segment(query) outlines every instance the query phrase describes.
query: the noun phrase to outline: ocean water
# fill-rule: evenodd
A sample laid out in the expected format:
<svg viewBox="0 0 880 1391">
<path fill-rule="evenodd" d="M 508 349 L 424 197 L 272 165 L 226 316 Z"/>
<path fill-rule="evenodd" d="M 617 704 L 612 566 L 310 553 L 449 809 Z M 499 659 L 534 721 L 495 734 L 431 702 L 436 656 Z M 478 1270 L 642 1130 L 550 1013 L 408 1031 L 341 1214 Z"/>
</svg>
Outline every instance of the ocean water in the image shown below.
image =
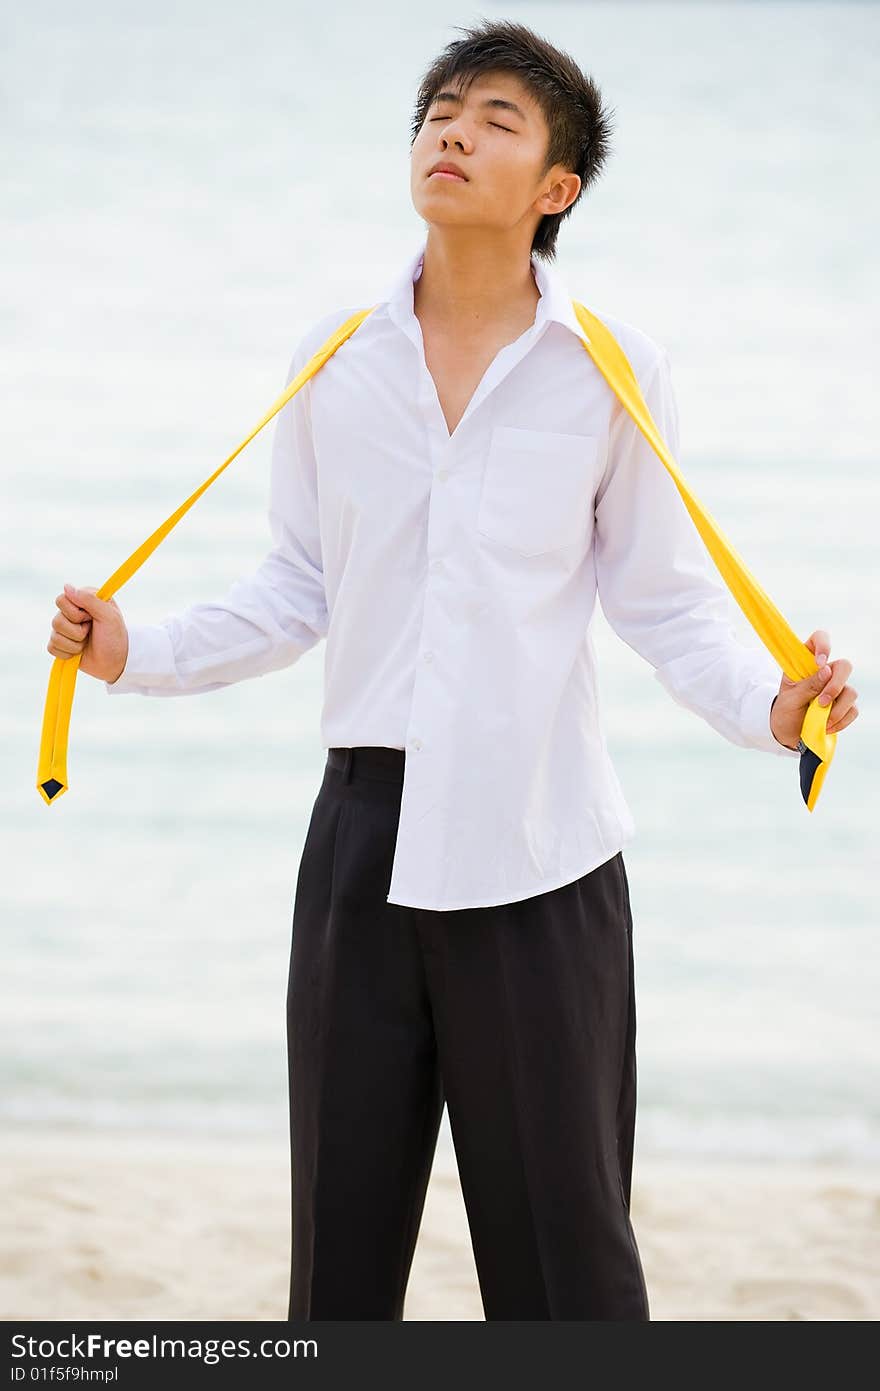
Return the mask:
<svg viewBox="0 0 880 1391">
<path fill-rule="evenodd" d="M 79 676 L 71 730 L 69 791 L 48 808 L 34 786 L 55 598 L 64 581 L 97 586 L 243 439 L 279 395 L 297 338 L 323 312 L 377 294 L 424 233 L 409 197 L 409 118 L 418 78 L 434 53 L 479 13 L 521 18 L 579 59 L 615 110 L 614 152 L 603 176 L 561 231 L 557 263 L 577 298 L 639 325 L 669 350 L 678 393 L 684 474 L 800 635 L 829 629 L 833 655 L 851 659 L 861 715 L 842 735 L 816 811 L 808 814 L 797 788 L 797 763 L 736 748 L 667 697 L 644 660 L 596 618 L 607 740 L 639 830 L 625 852 L 635 919 L 639 1087 L 637 1153 L 872 1161 L 880 1155 L 876 858 L 878 462 L 877 299 L 879 7 L 870 4 L 532 4 L 462 8 L 442 20 L 402 4 L 337 5 L 332 21 L 303 3 L 109 5 L 87 0 L 76 8 L 36 3 L 5 18 L 3 46 L 2 467 L 5 623 L 0 820 L 3 978 L 1 1116 L 5 1123 L 283 1137 L 287 1126 L 284 1015 L 291 910 L 299 857 L 325 757 L 319 739 L 323 645 L 285 671 L 192 700 L 109 699 L 100 684 Z M 270 424 L 116 598 L 130 621 L 152 621 L 221 592 L 265 553 Z M 439 1153 L 452 1153 L 446 1118 Z"/>
</svg>

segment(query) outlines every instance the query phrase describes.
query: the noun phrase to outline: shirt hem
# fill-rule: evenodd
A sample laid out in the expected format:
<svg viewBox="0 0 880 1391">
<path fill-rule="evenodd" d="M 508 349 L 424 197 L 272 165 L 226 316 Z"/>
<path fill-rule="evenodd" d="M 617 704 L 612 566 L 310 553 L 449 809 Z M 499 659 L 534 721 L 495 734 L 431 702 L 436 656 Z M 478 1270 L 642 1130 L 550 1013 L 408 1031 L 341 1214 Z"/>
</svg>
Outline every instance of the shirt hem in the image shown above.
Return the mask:
<svg viewBox="0 0 880 1391">
<path fill-rule="evenodd" d="M 546 893 L 571 883 L 604 864 L 633 839 L 634 831 L 624 832 L 612 850 L 603 849 L 599 858 L 574 871 L 567 871 L 555 879 L 542 882 L 533 888 L 501 898 L 494 898 L 482 902 L 462 901 L 440 904 L 425 901 L 417 902 L 405 902 L 399 897 L 386 896 L 386 902 L 392 905 L 434 911 L 458 911 L 464 909 L 504 906 Z"/>
</svg>

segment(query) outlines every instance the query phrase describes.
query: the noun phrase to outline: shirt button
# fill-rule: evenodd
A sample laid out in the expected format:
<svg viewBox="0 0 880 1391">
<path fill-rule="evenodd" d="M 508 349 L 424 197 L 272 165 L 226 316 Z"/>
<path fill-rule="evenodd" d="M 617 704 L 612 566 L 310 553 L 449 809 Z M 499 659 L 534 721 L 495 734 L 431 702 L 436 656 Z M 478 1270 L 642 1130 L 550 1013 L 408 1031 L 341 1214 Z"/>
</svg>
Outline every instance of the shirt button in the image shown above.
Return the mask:
<svg viewBox="0 0 880 1391">
<path fill-rule="evenodd" d="M 438 558 L 431 561 L 429 567 L 431 571 L 436 572 L 440 570 L 443 563 L 441 559 Z"/>
<path fill-rule="evenodd" d="M 427 651 L 423 654 L 425 662 L 429 662 L 433 660 L 433 654 L 431 651 Z"/>
<path fill-rule="evenodd" d="M 414 739 L 411 744 L 412 749 L 419 752 L 422 748 L 422 742 L 418 739 Z"/>
<path fill-rule="evenodd" d="M 437 473 L 437 477 L 439 481 L 444 481 L 449 477 L 449 473 L 448 469 L 444 468 L 440 468 Z"/>
</svg>

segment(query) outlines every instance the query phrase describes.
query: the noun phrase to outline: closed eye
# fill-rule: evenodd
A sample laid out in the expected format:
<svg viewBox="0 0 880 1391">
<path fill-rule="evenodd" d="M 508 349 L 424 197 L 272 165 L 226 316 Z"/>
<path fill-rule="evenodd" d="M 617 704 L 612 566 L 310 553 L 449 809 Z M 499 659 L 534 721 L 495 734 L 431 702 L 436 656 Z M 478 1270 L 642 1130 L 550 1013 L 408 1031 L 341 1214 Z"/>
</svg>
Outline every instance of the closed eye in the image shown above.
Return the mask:
<svg viewBox="0 0 880 1391">
<path fill-rule="evenodd" d="M 511 130 L 512 129 L 491 121 L 487 123 L 496 128 L 501 129 L 510 133 L 515 133 Z M 429 118 L 429 123 L 431 123 L 439 120 L 444 121 L 452 118 L 448 116 L 440 115 Z"/>
</svg>

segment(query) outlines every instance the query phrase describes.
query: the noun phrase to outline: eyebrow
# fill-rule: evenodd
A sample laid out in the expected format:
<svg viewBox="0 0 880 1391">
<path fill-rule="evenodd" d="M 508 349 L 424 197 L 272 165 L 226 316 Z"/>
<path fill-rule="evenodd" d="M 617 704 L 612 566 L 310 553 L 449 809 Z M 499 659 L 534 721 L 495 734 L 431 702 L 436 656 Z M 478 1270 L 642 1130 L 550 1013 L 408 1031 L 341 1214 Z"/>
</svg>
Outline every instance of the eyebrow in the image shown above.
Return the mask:
<svg viewBox="0 0 880 1391">
<path fill-rule="evenodd" d="M 510 111 L 527 123 L 528 119 L 526 115 L 516 103 L 499 98 L 486 98 L 480 104 L 481 106 Z M 442 91 L 435 96 L 432 106 L 444 101 L 448 101 L 458 104 L 462 103 L 459 95 L 452 91 Z"/>
</svg>

